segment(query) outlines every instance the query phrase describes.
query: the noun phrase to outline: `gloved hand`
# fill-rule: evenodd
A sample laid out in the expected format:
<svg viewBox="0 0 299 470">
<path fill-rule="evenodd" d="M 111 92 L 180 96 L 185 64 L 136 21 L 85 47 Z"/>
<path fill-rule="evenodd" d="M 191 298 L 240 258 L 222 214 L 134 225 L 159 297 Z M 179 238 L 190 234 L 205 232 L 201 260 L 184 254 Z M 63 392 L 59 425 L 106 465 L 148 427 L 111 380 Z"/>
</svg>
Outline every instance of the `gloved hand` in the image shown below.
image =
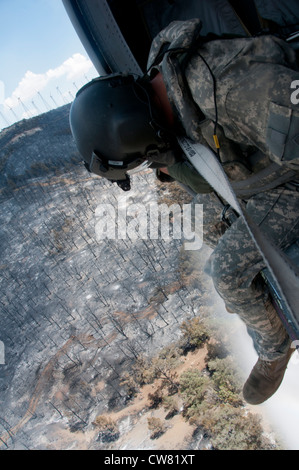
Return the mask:
<svg viewBox="0 0 299 470">
<path fill-rule="evenodd" d="M 169 150 L 165 152 L 161 152 L 157 149 L 152 149 L 154 150 L 149 150 L 146 155 L 146 160 L 151 163 L 151 168 L 160 167 L 166 167 L 174 165 L 177 161 L 177 158 L 174 151 L 173 150 Z"/>
</svg>

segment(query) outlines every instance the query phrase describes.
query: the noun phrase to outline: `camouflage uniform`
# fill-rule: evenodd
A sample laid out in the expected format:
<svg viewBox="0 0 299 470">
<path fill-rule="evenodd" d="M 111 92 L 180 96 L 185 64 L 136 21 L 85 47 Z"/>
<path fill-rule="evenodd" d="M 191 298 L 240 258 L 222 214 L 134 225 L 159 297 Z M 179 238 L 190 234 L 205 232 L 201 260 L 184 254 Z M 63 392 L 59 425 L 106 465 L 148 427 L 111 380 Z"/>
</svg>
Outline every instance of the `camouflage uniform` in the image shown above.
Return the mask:
<svg viewBox="0 0 299 470">
<path fill-rule="evenodd" d="M 284 249 L 291 245 L 299 236 L 299 193 L 293 182 L 299 182 L 299 107 L 291 103 L 291 83 L 299 78 L 295 52 L 283 41 L 271 36 L 217 40 L 199 43 L 200 20 L 190 20 L 185 22 L 173 22 L 154 39 L 147 64 L 162 73 L 168 96 L 178 120 L 182 125 L 184 133 L 191 139 L 213 147 L 214 124 L 216 115 L 215 98 L 218 112 L 218 127 L 217 132 L 220 142 L 220 157 L 225 171 L 235 187 L 236 194 L 245 202 L 247 211 L 277 245 Z M 207 219 L 204 229 L 205 241 L 215 248 L 206 267 L 213 279 L 216 289 L 224 300 L 228 310 L 239 314 L 248 327 L 258 353 L 261 359 L 272 361 L 284 354 L 289 344 L 289 338 L 270 302 L 264 290 L 253 281 L 264 266 L 263 261 L 241 218 L 223 233 L 219 225 L 222 206 L 215 194 L 204 190 L 205 194 L 198 195 L 195 201 L 204 203 L 204 215 Z M 180 162 L 168 169 L 171 176 L 185 183 L 188 177 L 184 171 L 184 164 Z M 191 185 L 196 191 L 196 184 L 192 181 Z M 166 45 L 169 50 L 161 54 Z M 203 181 L 199 181 L 199 193 Z"/>
</svg>

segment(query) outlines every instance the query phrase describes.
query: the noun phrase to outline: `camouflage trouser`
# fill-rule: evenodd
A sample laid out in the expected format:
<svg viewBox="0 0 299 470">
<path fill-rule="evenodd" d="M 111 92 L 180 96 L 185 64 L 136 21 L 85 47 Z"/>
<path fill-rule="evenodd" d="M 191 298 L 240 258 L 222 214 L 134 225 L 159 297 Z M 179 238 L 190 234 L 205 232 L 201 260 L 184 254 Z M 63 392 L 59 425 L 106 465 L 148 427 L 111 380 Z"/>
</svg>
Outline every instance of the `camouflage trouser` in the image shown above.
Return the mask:
<svg viewBox="0 0 299 470">
<path fill-rule="evenodd" d="M 219 213 L 221 213 L 221 205 L 214 195 L 209 194 L 196 197 L 196 203 L 203 203 L 204 217 L 204 240 L 211 246 L 216 246 L 207 264 L 206 270 L 212 277 L 216 290 L 224 301 L 228 311 L 238 314 L 245 323 L 249 333 L 253 338 L 256 351 L 262 359 L 272 361 L 279 357 L 289 345 L 289 338 L 276 312 L 265 295 L 265 290 L 257 287 L 253 280 L 264 266 L 262 258 L 245 226 L 244 221 L 240 218 L 219 238 L 217 244 L 217 235 L 218 229 L 215 230 L 215 223 L 219 224 Z M 269 237 L 279 246 L 284 249 L 291 245 L 299 236 L 299 192 L 292 188 L 280 187 L 268 192 L 259 194 L 251 198 L 247 204 L 247 211 Z M 209 223 L 211 230 L 209 234 Z"/>
</svg>

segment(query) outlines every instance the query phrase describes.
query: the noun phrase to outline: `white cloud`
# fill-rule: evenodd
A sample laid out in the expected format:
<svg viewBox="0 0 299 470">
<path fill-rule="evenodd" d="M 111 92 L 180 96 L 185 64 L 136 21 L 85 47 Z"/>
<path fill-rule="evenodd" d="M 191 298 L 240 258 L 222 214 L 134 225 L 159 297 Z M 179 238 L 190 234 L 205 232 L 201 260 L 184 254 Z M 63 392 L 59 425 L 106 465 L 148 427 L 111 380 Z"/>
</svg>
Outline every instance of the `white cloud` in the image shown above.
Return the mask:
<svg viewBox="0 0 299 470">
<path fill-rule="evenodd" d="M 25 75 L 22 79 L 17 87 L 10 97 L 6 98 L 4 102 L 5 105 L 11 108 L 15 107 L 19 105 L 19 97 L 22 101 L 26 101 L 32 98 L 37 92 L 42 90 L 48 84 L 48 80 L 45 74 L 36 74 L 28 70 Z"/>
<path fill-rule="evenodd" d="M 76 53 L 61 64 L 61 65 L 54 69 L 50 69 L 46 72 L 42 74 L 37 74 L 31 71 L 27 71 L 15 90 L 14 91 L 11 96 L 5 99 L 4 103 L 8 108 L 13 108 L 19 105 L 19 98 L 24 102 L 32 99 L 37 93 L 42 91 L 52 81 L 63 78 L 70 81 L 80 77 L 87 73 L 93 66 L 91 61 L 80 53 Z"/>
<path fill-rule="evenodd" d="M 83 75 L 88 72 L 93 65 L 90 60 L 83 56 L 82 54 L 77 53 L 65 61 L 62 65 L 53 70 L 51 68 L 46 74 L 49 79 L 58 78 L 65 75 L 67 80 L 73 80 Z"/>
</svg>

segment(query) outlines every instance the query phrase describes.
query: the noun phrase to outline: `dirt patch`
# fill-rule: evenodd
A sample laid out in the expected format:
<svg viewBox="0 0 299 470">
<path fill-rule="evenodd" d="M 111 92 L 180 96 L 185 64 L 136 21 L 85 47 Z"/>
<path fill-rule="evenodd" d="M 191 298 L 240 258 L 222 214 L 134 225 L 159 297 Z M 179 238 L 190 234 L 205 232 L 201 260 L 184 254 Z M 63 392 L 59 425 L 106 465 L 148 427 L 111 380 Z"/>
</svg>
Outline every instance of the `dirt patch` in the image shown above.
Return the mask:
<svg viewBox="0 0 299 470">
<path fill-rule="evenodd" d="M 120 431 L 120 438 L 110 446 L 114 449 L 129 449 L 127 450 L 139 449 L 181 450 L 188 447 L 188 443 L 191 439 L 196 426 L 189 425 L 180 412 L 167 420 L 168 411 L 165 411 L 162 407 L 158 409 L 150 409 L 148 396 L 158 390 L 161 382 L 160 380 L 155 380 L 153 384 L 144 385 L 131 403 L 126 407 L 116 412 L 112 412 L 105 415 L 106 417 L 111 419 L 118 424 Z M 175 370 L 179 376 L 185 371 L 192 368 L 204 369 L 207 350 L 206 346 L 189 354 L 181 358 L 181 362 Z M 148 418 L 158 418 L 165 423 L 166 431 L 159 437 L 155 439 L 151 439 L 151 434 L 148 427 Z"/>
</svg>

